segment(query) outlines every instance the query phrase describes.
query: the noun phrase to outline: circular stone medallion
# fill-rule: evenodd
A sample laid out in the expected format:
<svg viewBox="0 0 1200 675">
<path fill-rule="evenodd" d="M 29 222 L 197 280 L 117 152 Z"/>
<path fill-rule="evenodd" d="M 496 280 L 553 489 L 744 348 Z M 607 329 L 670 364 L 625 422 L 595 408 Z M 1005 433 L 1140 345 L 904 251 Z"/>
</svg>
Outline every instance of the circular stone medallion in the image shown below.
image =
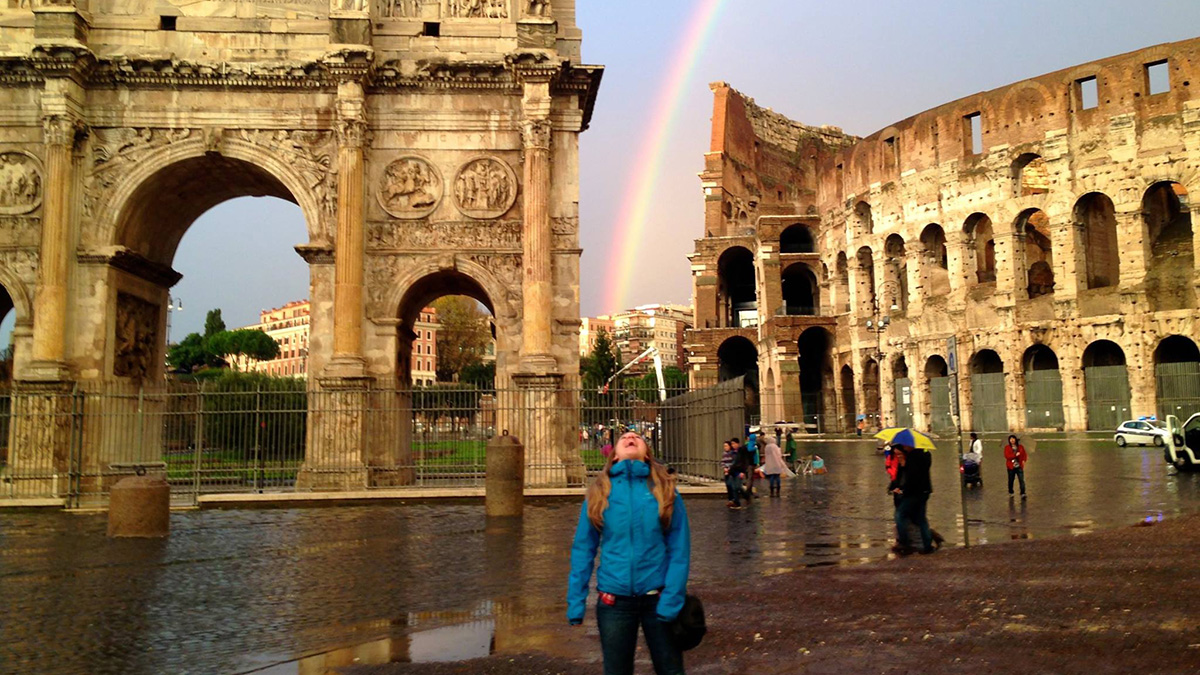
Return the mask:
<svg viewBox="0 0 1200 675">
<path fill-rule="evenodd" d="M 425 159 L 415 156 L 404 156 L 393 161 L 386 168 L 377 193 L 378 202 L 386 212 L 399 219 L 418 219 L 429 215 L 436 209 L 441 200 L 443 192 L 443 183 L 441 175 L 435 167 Z"/>
<path fill-rule="evenodd" d="M 477 219 L 488 219 L 497 218 L 509 211 L 516 199 L 517 187 L 516 175 L 506 162 L 493 157 L 481 157 L 469 160 L 458 172 L 454 182 L 454 198 L 457 208 L 466 216 Z"/>
<path fill-rule="evenodd" d="M 22 214 L 31 212 L 41 204 L 43 193 L 42 179 L 35 158 L 23 152 L 2 152 L 0 156 L 0 214 Z"/>
</svg>

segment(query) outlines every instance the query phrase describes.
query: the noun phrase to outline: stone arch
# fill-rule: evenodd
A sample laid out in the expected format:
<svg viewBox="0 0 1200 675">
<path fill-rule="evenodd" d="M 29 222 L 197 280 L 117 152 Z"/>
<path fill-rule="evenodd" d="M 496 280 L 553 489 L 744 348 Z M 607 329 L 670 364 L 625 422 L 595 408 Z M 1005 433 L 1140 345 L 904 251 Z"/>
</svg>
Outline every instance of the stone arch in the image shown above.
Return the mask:
<svg viewBox="0 0 1200 675">
<path fill-rule="evenodd" d="M 1011 165 L 1011 174 L 1013 186 L 1013 193 L 1016 198 L 1045 194 L 1050 191 L 1049 170 L 1047 163 L 1041 156 L 1035 153 L 1025 153 L 1018 156 Z"/>
<path fill-rule="evenodd" d="M 790 316 L 814 316 L 818 314 L 821 305 L 820 300 L 820 286 L 816 275 L 806 263 L 793 263 L 785 268 L 781 274 L 781 292 L 783 304 L 784 314 Z"/>
<path fill-rule="evenodd" d="M 897 353 L 892 362 L 892 377 L 893 385 L 891 395 L 895 396 L 894 419 L 890 421 L 896 426 L 913 426 L 913 407 L 912 384 L 906 359 L 903 353 Z"/>
<path fill-rule="evenodd" d="M 14 325 L 12 333 L 12 346 L 11 363 L 6 361 L 0 364 L 0 383 L 7 383 L 22 372 L 28 356 L 28 340 L 32 335 L 32 306 L 25 286 L 13 272 L 5 267 L 0 267 L 0 323 L 5 320 L 11 311 L 14 315 Z"/>
<path fill-rule="evenodd" d="M 1131 415 L 1131 398 L 1125 352 L 1119 345 L 1109 340 L 1102 339 L 1091 342 L 1084 350 L 1081 360 L 1085 382 L 1087 417 L 1088 430 L 1112 430 Z"/>
<path fill-rule="evenodd" d="M 748 381 L 753 378 L 757 387 L 758 371 L 758 352 L 752 341 L 743 336 L 732 336 L 721 343 L 717 350 L 718 366 L 718 381 L 724 381 L 745 375 Z"/>
<path fill-rule="evenodd" d="M 998 353 L 991 349 L 984 348 L 979 350 L 970 358 L 969 369 L 971 384 L 972 419 L 975 430 L 987 432 L 998 432 L 1008 430 L 1006 384 L 1003 361 Z"/>
<path fill-rule="evenodd" d="M 811 431 L 815 425 L 816 430 L 823 432 L 836 426 L 833 362 L 832 353 L 835 338 L 825 327 L 810 327 L 801 333 L 797 341 L 801 405 L 804 422 Z"/>
<path fill-rule="evenodd" d="M 1182 423 L 1193 413 L 1200 409 L 1200 348 L 1193 339 L 1182 335 L 1170 335 L 1160 340 L 1153 353 L 1157 394 L 1157 413 L 1162 420 L 1168 415 L 1176 415 Z"/>
<path fill-rule="evenodd" d="M 922 246 L 924 286 L 925 296 L 930 298 L 943 297 L 950 292 L 950 287 L 948 266 L 948 251 L 945 232 L 940 224 L 932 223 L 923 228 L 920 238 Z"/>
<path fill-rule="evenodd" d="M 753 255 L 750 250 L 742 246 L 733 246 L 723 251 L 718 259 L 718 303 L 722 313 L 723 327 L 740 327 L 744 325 L 756 325 L 758 308 L 756 271 Z"/>
<path fill-rule="evenodd" d="M 1053 294 L 1055 285 L 1053 248 L 1049 218 L 1042 209 L 1032 208 L 1022 211 L 1015 221 L 1015 228 L 1019 239 L 1023 239 L 1025 275 L 1027 279 L 1027 290 L 1029 299 Z"/>
<path fill-rule="evenodd" d="M 1151 311 L 1189 309 L 1195 307 L 1195 293 L 1191 282 L 1194 272 L 1194 235 L 1188 191 L 1181 183 L 1167 180 L 1154 183 L 1145 191 L 1142 202 L 1142 212 L 1150 255 L 1147 262 L 1146 291 Z"/>
<path fill-rule="evenodd" d="M 998 107 L 1001 112 L 1000 124 L 1006 127 L 1010 125 L 1020 127 L 1023 123 L 1028 124 L 1033 123 L 1045 114 L 1048 103 L 1056 100 L 1057 96 L 1041 83 L 1035 80 L 1028 80 L 1008 86 Z"/>
<path fill-rule="evenodd" d="M 857 236 L 871 235 L 874 231 L 874 222 L 871 205 L 865 201 L 859 201 L 854 206 L 855 229 Z"/>
<path fill-rule="evenodd" d="M 849 268 L 848 259 L 845 251 L 838 251 L 836 258 L 834 269 L 834 291 L 836 304 L 833 309 L 835 314 L 847 313 L 851 310 L 849 302 Z"/>
<path fill-rule="evenodd" d="M 907 252 L 904 238 L 899 233 L 892 233 L 885 241 L 885 278 L 883 283 L 886 290 L 885 301 L 892 311 L 906 312 L 908 307 L 908 297 L 909 287 L 907 269 Z"/>
<path fill-rule="evenodd" d="M 963 230 L 967 237 L 969 249 L 974 263 L 974 275 L 968 279 L 968 283 L 995 283 L 996 276 L 995 241 L 992 220 L 984 213 L 974 213 L 969 216 L 964 223 Z"/>
<path fill-rule="evenodd" d="M 863 397 L 862 408 L 868 423 L 877 427 L 882 427 L 881 419 L 882 395 L 880 376 L 880 369 L 878 361 L 871 357 L 867 357 L 864 361 L 863 367 L 862 382 Z"/>
<path fill-rule="evenodd" d="M 1034 344 L 1025 351 L 1022 357 L 1022 370 L 1024 375 L 1026 428 L 1045 428 L 1062 429 L 1065 423 L 1063 408 L 1063 393 L 1062 382 L 1059 370 L 1059 360 L 1053 349 L 1043 344 Z"/>
<path fill-rule="evenodd" d="M 843 416 L 843 428 L 848 432 L 856 427 L 856 418 L 858 411 L 858 406 L 855 397 L 855 381 L 853 368 L 848 364 L 842 366 L 839 374 Z"/>
<path fill-rule="evenodd" d="M 930 430 L 936 433 L 948 433 L 955 430 L 951 407 L 949 369 L 945 358 L 938 354 L 927 357 L 923 370 L 924 377 L 922 385 L 926 394 L 925 399 Z"/>
<path fill-rule="evenodd" d="M 797 223 L 786 228 L 780 235 L 779 249 L 780 253 L 812 253 L 816 252 L 814 236 L 810 228 L 803 224 Z"/>
<path fill-rule="evenodd" d="M 859 248 L 856 254 L 856 262 L 858 270 L 856 285 L 858 291 L 857 296 L 859 304 L 858 310 L 861 315 L 870 315 L 875 311 L 877 303 L 877 285 L 875 274 L 873 252 L 867 245 Z"/>
<path fill-rule="evenodd" d="M 1073 210 L 1075 226 L 1080 230 L 1086 269 L 1086 288 L 1092 289 L 1119 285 L 1120 276 L 1120 246 L 1118 238 L 1115 208 L 1112 200 L 1102 192 L 1091 192 L 1080 197 Z"/>
</svg>

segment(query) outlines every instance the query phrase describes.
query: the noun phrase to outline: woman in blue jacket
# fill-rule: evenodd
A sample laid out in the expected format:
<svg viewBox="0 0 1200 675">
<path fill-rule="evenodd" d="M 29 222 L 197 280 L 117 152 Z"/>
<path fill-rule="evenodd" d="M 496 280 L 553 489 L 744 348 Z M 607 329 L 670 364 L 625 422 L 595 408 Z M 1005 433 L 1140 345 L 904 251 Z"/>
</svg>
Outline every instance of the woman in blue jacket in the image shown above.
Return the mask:
<svg viewBox="0 0 1200 675">
<path fill-rule="evenodd" d="M 620 437 L 602 472 L 589 487 L 573 542 L 568 594 L 568 621 L 574 626 L 582 623 L 596 552 L 600 550 L 600 564 L 596 573 L 598 597 L 596 613 L 602 648 L 605 675 L 632 675 L 638 628 L 640 623 L 657 675 L 683 675 L 682 653 L 673 643 L 669 624 L 676 619 L 684 604 L 690 561 L 690 535 L 685 507 L 665 466 L 653 460 L 644 438 L 632 431 Z"/>
</svg>

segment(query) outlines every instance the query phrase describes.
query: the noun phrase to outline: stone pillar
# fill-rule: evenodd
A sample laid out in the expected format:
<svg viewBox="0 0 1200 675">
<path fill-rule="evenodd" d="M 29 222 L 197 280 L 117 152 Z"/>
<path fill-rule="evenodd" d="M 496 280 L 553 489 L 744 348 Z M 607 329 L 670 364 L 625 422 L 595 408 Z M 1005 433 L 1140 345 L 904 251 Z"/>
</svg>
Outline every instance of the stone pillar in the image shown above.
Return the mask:
<svg viewBox="0 0 1200 675">
<path fill-rule="evenodd" d="M 1084 240 L 1084 224 L 1075 222 L 1071 222 L 1063 226 L 1053 228 L 1051 236 L 1054 259 L 1055 289 L 1054 293 L 1056 301 L 1073 300 L 1077 298 L 1079 290 L 1087 290 L 1087 267 Z"/>
<path fill-rule="evenodd" d="M 1066 359 L 1060 359 L 1060 375 L 1062 379 L 1063 395 L 1064 431 L 1087 431 L 1087 408 L 1085 375 L 1082 368 L 1072 368 L 1062 369 L 1061 365 Z M 1079 363 L 1079 358 L 1071 358 L 1069 363 Z"/>
<path fill-rule="evenodd" d="M 52 115 L 43 120 L 47 180 L 44 200 L 37 289 L 34 305 L 33 361 L 31 370 L 37 379 L 63 380 L 65 369 L 66 316 L 68 303 L 69 261 L 75 244 L 71 224 L 71 201 L 74 190 L 73 153 L 75 142 L 83 130 L 81 122 L 69 115 Z"/>
<path fill-rule="evenodd" d="M 927 254 L 918 240 L 917 245 L 918 249 L 915 255 L 911 253 L 907 256 L 902 274 L 906 274 L 908 290 L 908 305 L 907 312 L 909 316 L 917 317 L 923 309 L 926 285 L 929 281 L 930 262 Z"/>
<path fill-rule="evenodd" d="M 1123 243 L 1121 250 L 1119 268 L 1120 286 L 1123 292 L 1137 288 L 1140 293 L 1142 283 L 1144 283 L 1151 258 L 1151 247 L 1145 222 L 1140 209 L 1140 203 L 1125 207 L 1131 210 L 1124 211 L 1118 210 L 1115 214 L 1117 224 L 1118 240 Z"/>
<path fill-rule="evenodd" d="M 111 490 L 107 526 L 107 537 L 163 538 L 169 535 L 170 495 L 170 486 L 163 476 L 138 475 L 125 478 L 116 483 Z"/>
<path fill-rule="evenodd" d="M 948 273 L 950 288 L 950 297 L 948 303 L 950 307 L 961 307 L 965 302 L 966 290 L 974 284 L 975 275 L 974 252 L 970 249 L 967 236 L 961 232 L 951 232 L 947 242 L 947 251 Z"/>
<path fill-rule="evenodd" d="M 1130 403 L 1131 409 L 1130 418 L 1157 414 L 1157 386 L 1156 371 L 1153 358 L 1153 346 L 1138 341 L 1131 344 L 1126 356 L 1131 398 Z"/>
<path fill-rule="evenodd" d="M 526 482 L 529 486 L 551 487 L 583 483 L 586 479 L 585 469 L 567 438 L 562 421 L 575 392 L 562 390 L 564 376 L 560 374 L 541 374 L 519 373 L 512 377 L 517 390 L 501 394 L 499 403 L 501 430 L 508 430 L 525 440 Z M 570 441 L 574 440 L 575 429 L 570 428 Z"/>
<path fill-rule="evenodd" d="M 779 365 L 778 382 L 777 386 L 782 407 L 783 419 L 798 423 L 803 429 L 803 410 L 799 380 L 799 366 L 798 359 L 794 356 L 781 354 Z"/>
<path fill-rule="evenodd" d="M 488 442 L 486 456 L 486 473 L 485 512 L 488 517 L 518 517 L 523 515 L 525 474 L 525 457 L 524 448 L 516 437 L 509 435 L 500 435 Z"/>
<path fill-rule="evenodd" d="M 522 102 L 525 118 L 521 128 L 524 153 L 523 218 L 523 322 L 520 370 L 530 373 L 549 373 L 558 369 L 552 354 L 553 296 L 552 251 L 553 239 L 550 216 L 551 182 L 551 146 L 552 128 L 549 116 L 552 102 L 548 77 L 526 75 Z"/>
<path fill-rule="evenodd" d="M 1012 306 L 1019 300 L 1027 297 L 1027 281 L 1023 263 L 1023 248 L 1020 236 L 1012 232 L 1002 232 L 994 236 L 997 281 L 996 290 L 996 301 L 998 306 Z"/>
<path fill-rule="evenodd" d="M 895 382 L 892 372 L 894 356 L 886 353 L 879 363 L 880 373 L 880 411 L 881 418 L 880 428 L 886 428 L 896 425 L 896 413 Z"/>
<path fill-rule="evenodd" d="M 913 428 L 929 431 L 929 386 L 924 370 L 924 363 L 915 349 L 904 354 L 908 366 L 912 400 Z"/>
<path fill-rule="evenodd" d="M 364 231 L 364 160 L 363 151 L 367 129 L 363 108 L 364 98 L 362 86 L 358 81 L 343 81 L 338 86 L 337 121 L 338 150 L 337 163 L 338 176 L 334 298 L 334 321 L 333 356 L 327 374 L 340 377 L 363 376 L 365 367 L 362 351 L 363 293 L 365 236 Z"/>
</svg>

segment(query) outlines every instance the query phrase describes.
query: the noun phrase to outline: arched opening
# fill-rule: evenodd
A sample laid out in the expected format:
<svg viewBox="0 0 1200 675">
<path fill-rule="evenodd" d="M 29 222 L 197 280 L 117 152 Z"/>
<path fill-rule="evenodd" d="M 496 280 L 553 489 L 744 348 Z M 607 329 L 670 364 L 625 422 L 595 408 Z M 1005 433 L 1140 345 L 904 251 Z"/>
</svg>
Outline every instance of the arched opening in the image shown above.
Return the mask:
<svg viewBox="0 0 1200 675">
<path fill-rule="evenodd" d="M 721 382 L 745 376 L 745 413 L 747 422 L 759 414 L 759 377 L 757 349 L 749 339 L 741 336 L 735 336 L 727 339 L 720 345 L 717 352 L 718 364 L 718 378 Z"/>
<path fill-rule="evenodd" d="M 948 365 L 943 357 L 935 354 L 927 359 L 924 370 L 925 379 L 928 387 L 929 415 L 930 430 L 940 434 L 953 432 L 955 428 L 952 414 L 950 389 L 951 381 L 949 377 Z"/>
<path fill-rule="evenodd" d="M 1012 172 L 1015 196 L 1021 197 L 1048 193 L 1050 187 L 1048 166 L 1044 159 L 1035 153 L 1026 153 L 1019 156 L 1012 165 Z"/>
<path fill-rule="evenodd" d="M 1151 311 L 1162 311 L 1194 308 L 1195 294 L 1191 281 L 1194 273 L 1193 231 L 1187 190 L 1177 182 L 1161 182 L 1151 186 L 1144 196 L 1142 211 L 1151 253 L 1146 276 L 1146 291 Z"/>
<path fill-rule="evenodd" d="M 1086 288 L 1092 289 L 1119 285 L 1120 248 L 1117 232 L 1117 224 L 1114 205 L 1111 199 L 1102 193 L 1095 192 L 1084 195 L 1076 204 L 1074 211 L 1075 226 L 1080 230 L 1086 266 Z"/>
<path fill-rule="evenodd" d="M 1089 430 L 1112 430 L 1130 417 L 1130 389 L 1125 356 L 1120 346 L 1110 340 L 1098 340 L 1088 345 L 1083 354 L 1082 359 L 1087 400 L 1087 424 Z"/>
<path fill-rule="evenodd" d="M 1018 216 L 1016 231 L 1024 237 L 1024 260 L 1026 272 L 1028 297 L 1033 298 L 1053 294 L 1055 285 L 1053 253 L 1048 215 L 1039 209 L 1029 209 Z"/>
<path fill-rule="evenodd" d="M 840 372 L 840 381 L 843 412 L 843 429 L 849 432 L 856 428 L 858 408 L 855 396 L 854 376 L 852 366 L 844 365 Z"/>
<path fill-rule="evenodd" d="M 109 278 L 115 300 L 115 316 L 108 341 L 112 346 L 111 377 L 130 382 L 150 382 L 162 379 L 168 341 L 179 342 L 191 332 L 202 333 L 207 311 L 219 308 L 227 329 L 250 328 L 265 331 L 279 346 L 279 357 L 261 362 L 244 356 L 227 356 L 224 361 L 241 370 L 251 370 L 275 376 L 303 376 L 308 370 L 309 317 L 306 296 L 311 284 L 307 265 L 292 248 L 309 240 L 305 214 L 296 205 L 296 198 L 277 175 L 252 162 L 211 154 L 176 161 L 149 176 L 129 196 L 118 215 L 114 245 L 121 247 L 111 263 Z M 178 370 L 188 372 L 203 364 L 177 357 Z M 97 371 L 104 361 L 97 355 Z"/>
<path fill-rule="evenodd" d="M 913 426 L 913 405 L 912 386 L 906 361 L 903 355 L 897 355 L 892 364 L 892 371 L 895 402 L 895 426 Z"/>
<path fill-rule="evenodd" d="M 881 402 L 880 371 L 878 362 L 869 357 L 865 363 L 863 375 L 863 412 L 866 416 L 867 426 L 882 427 L 881 414 Z"/>
<path fill-rule="evenodd" d="M 976 431 L 987 432 L 1000 432 L 1008 430 L 1004 365 L 999 355 L 994 350 L 984 349 L 975 353 L 970 360 L 970 372 L 972 392 L 972 409 L 973 427 Z"/>
<path fill-rule="evenodd" d="M 860 236 L 870 234 L 874 232 L 874 226 L 871 205 L 864 201 L 858 201 L 854 207 L 854 217 L 856 236 Z"/>
<path fill-rule="evenodd" d="M 973 281 L 977 283 L 992 283 L 996 281 L 995 245 L 992 222 L 987 215 L 980 213 L 974 213 L 966 220 L 964 226 L 964 231 L 968 238 L 969 249 L 974 267 Z"/>
<path fill-rule="evenodd" d="M 833 393 L 833 367 L 831 350 L 832 346 L 831 336 L 826 329 L 814 327 L 803 331 L 798 340 L 799 356 L 801 404 L 804 422 L 810 431 L 820 433 L 832 430 L 837 426 L 833 413 L 836 409 Z"/>
<path fill-rule="evenodd" d="M 1058 359 L 1054 351 L 1045 345 L 1038 344 L 1032 346 L 1025 351 L 1022 358 L 1022 367 L 1025 383 L 1025 399 L 1026 427 L 1030 429 L 1038 428 L 1063 429 L 1064 423 L 1062 382 L 1060 375 Z"/>
<path fill-rule="evenodd" d="M 479 282 L 463 272 L 455 269 L 445 269 L 426 275 L 410 286 L 403 295 L 398 310 L 396 369 L 396 383 L 401 388 L 442 383 L 456 387 L 487 390 L 506 385 L 509 365 L 506 350 L 498 348 L 494 306 L 487 292 Z"/>
<path fill-rule="evenodd" d="M 1200 412 L 1200 349 L 1192 339 L 1181 335 L 1173 335 L 1163 339 L 1155 349 L 1154 355 L 1157 395 L 1157 410 L 1159 418 L 1163 419 L 1170 414 L 1176 415 L 1184 423 L 1192 413 Z"/>
<path fill-rule="evenodd" d="M 948 268 L 948 253 L 945 232 L 939 224 L 928 224 L 921 233 L 920 240 L 922 245 L 923 263 L 925 278 L 925 297 L 930 298 L 945 297 L 950 291 Z"/>
<path fill-rule="evenodd" d="M 864 246 L 859 249 L 856 255 L 857 271 L 857 296 L 859 305 L 858 311 L 861 316 L 871 316 L 876 310 L 877 299 L 876 294 L 876 284 L 873 253 L 869 247 Z"/>
<path fill-rule="evenodd" d="M 6 287 L 0 283 L 0 350 L 0 388 L 7 388 L 12 382 L 15 366 L 15 348 L 14 331 L 16 323 L 16 313 L 14 300 Z M 4 423 L 5 427 L 0 430 L 0 443 L 6 448 L 7 438 L 7 409 L 0 409 L 0 423 Z M 0 399 L 0 406 L 7 404 L 8 398 L 4 397 Z M 3 461 L 4 453 L 0 449 L 0 465 Z"/>
<path fill-rule="evenodd" d="M 834 291 L 836 295 L 836 314 L 842 314 L 850 312 L 849 289 L 849 269 L 847 257 L 845 251 L 839 251 L 835 265 Z"/>
<path fill-rule="evenodd" d="M 888 304 L 891 311 L 907 312 L 908 306 L 908 293 L 909 289 L 907 271 L 907 253 L 904 239 L 898 234 L 891 234 L 885 242 L 885 251 L 886 257 L 884 287 L 885 291 L 885 300 Z"/>
<path fill-rule="evenodd" d="M 733 247 L 723 252 L 718 261 L 719 295 L 724 321 L 723 327 L 752 327 L 758 325 L 755 266 L 752 253 L 744 247 Z"/>
<path fill-rule="evenodd" d="M 784 307 L 784 314 L 790 316 L 815 316 L 820 305 L 818 283 L 816 277 L 810 268 L 805 263 L 793 263 L 784 270 L 781 276 L 781 288 Z"/>
<path fill-rule="evenodd" d="M 814 240 L 811 232 L 808 227 L 802 224 L 794 224 L 785 229 L 780 236 L 780 253 L 814 253 L 815 249 Z"/>
</svg>

